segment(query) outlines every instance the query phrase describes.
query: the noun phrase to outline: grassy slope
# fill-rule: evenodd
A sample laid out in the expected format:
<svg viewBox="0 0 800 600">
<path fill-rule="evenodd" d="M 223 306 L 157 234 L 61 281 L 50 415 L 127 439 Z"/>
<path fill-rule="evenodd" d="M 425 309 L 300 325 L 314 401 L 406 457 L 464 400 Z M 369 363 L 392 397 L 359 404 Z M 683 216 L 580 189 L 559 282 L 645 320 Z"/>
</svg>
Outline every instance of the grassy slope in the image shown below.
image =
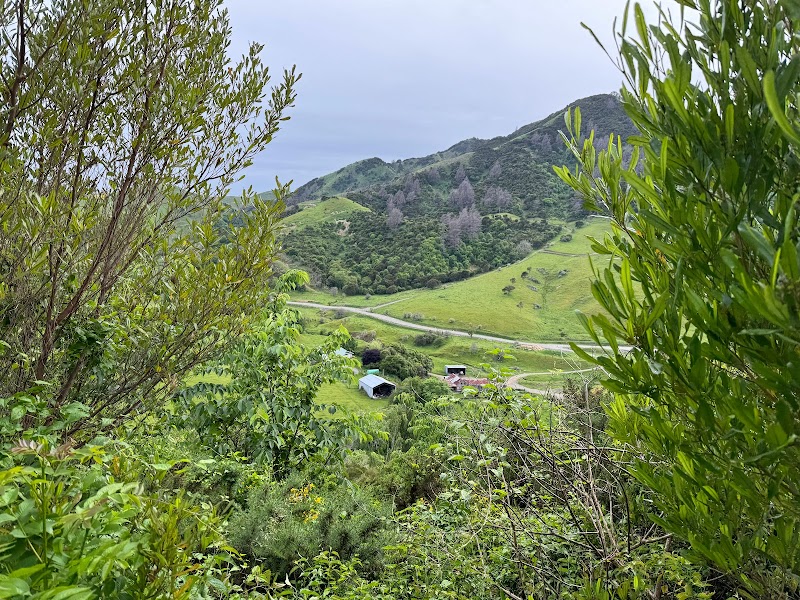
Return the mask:
<svg viewBox="0 0 800 600">
<path fill-rule="evenodd" d="M 501 348 L 513 357 L 500 362 L 490 353 L 497 345 L 487 341 L 458 337 L 449 337 L 441 347 L 417 347 L 413 345 L 413 340 L 417 333 L 363 316 L 351 315 L 338 319 L 332 313 L 322 314 L 320 310 L 303 308 L 301 312 L 305 317 L 307 330 L 318 334 L 333 330 L 343 324 L 352 334 L 367 331 L 373 331 L 377 338 L 385 343 L 402 343 L 428 354 L 433 359 L 435 373 L 444 374 L 444 364 L 465 364 L 468 368 L 468 375 L 479 376 L 484 372 L 480 364 L 489 363 L 497 367 L 504 366 L 518 372 L 544 372 L 554 370 L 568 370 L 584 368 L 588 366 L 570 353 L 561 354 L 556 352 L 539 352 L 510 347 Z"/>
<path fill-rule="evenodd" d="M 287 217 L 282 221 L 286 226 L 305 227 L 319 224 L 325 222 L 330 222 L 344 219 L 350 214 L 357 212 L 362 212 L 369 211 L 369 209 L 344 197 L 336 197 L 317 203 L 303 203 L 304 206 L 302 210 Z"/>
<path fill-rule="evenodd" d="M 597 308 L 590 291 L 591 271 L 587 255 L 590 251 L 587 235 L 602 237 L 607 228 L 607 223 L 598 219 L 577 230 L 565 229 L 574 236 L 571 242 L 554 241 L 546 250 L 575 256 L 563 256 L 540 251 L 532 254 L 523 260 L 504 268 L 434 290 L 422 291 L 409 300 L 378 310 L 401 319 L 406 312 L 423 315 L 421 322 L 451 329 L 470 330 L 510 337 L 546 341 L 562 339 L 582 339 L 587 338 L 575 316 L 575 310 L 591 311 Z M 516 287 L 509 295 L 501 291 L 507 284 Z M 530 274 L 526 280 L 520 274 L 530 266 Z M 566 271 L 566 275 L 558 276 L 561 271 Z"/>
<path fill-rule="evenodd" d="M 410 312 L 422 316 L 421 323 L 444 328 L 478 332 L 516 338 L 544 341 L 587 338 L 575 315 L 576 310 L 591 312 L 598 308 L 590 292 L 591 269 L 587 255 L 591 251 L 587 236 L 601 238 L 609 229 L 608 222 L 600 218 L 589 219 L 586 226 L 576 230 L 573 225 L 566 225 L 563 233 L 572 233 L 573 241 L 561 242 L 558 238 L 544 250 L 558 254 L 539 251 L 512 265 L 434 290 L 408 291 L 386 296 L 334 296 L 320 292 L 305 292 L 293 294 L 293 300 L 364 307 L 372 307 L 397 302 L 376 311 L 399 318 Z M 508 296 L 501 289 L 510 284 L 516 287 Z M 531 267 L 527 281 L 520 276 L 525 267 Z M 562 269 L 568 272 L 562 278 L 557 275 Z M 537 269 L 545 269 L 549 275 L 544 275 Z M 539 289 L 534 292 L 529 285 Z M 511 284 L 512 276 L 517 281 Z M 534 309 L 535 304 L 543 308 Z"/>
</svg>

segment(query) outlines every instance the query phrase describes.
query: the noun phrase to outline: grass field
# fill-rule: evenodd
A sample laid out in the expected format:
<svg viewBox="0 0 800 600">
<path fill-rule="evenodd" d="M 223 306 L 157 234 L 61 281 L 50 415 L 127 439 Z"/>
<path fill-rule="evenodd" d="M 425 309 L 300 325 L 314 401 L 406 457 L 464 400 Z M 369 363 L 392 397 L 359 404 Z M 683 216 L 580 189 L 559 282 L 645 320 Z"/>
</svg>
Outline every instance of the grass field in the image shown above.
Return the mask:
<svg viewBox="0 0 800 600">
<path fill-rule="evenodd" d="M 602 237 L 608 226 L 606 222 L 596 219 L 580 229 L 569 228 L 564 230 L 573 236 L 571 242 L 556 240 L 545 249 L 533 253 L 523 260 L 506 267 L 434 290 L 419 291 L 413 298 L 377 311 L 402 319 L 407 312 L 422 315 L 421 323 L 441 327 L 492 334 L 520 339 L 555 341 L 562 339 L 588 339 L 575 315 L 576 310 L 590 312 L 598 308 L 591 294 L 590 285 L 592 275 L 587 255 L 591 249 L 586 236 Z M 510 293 L 502 292 L 505 286 L 514 286 Z M 530 273 L 523 278 L 526 269 Z"/>
<path fill-rule="evenodd" d="M 584 340 L 588 339 L 575 315 L 575 311 L 592 312 L 599 309 L 589 289 L 592 275 L 587 255 L 592 251 L 587 237 L 601 238 L 610 230 L 607 220 L 593 217 L 583 228 L 575 229 L 574 224 L 565 225 L 562 235 L 571 234 L 571 241 L 563 242 L 558 238 L 544 249 L 536 251 L 521 261 L 497 270 L 432 290 L 413 290 L 385 296 L 335 296 L 320 292 L 309 291 L 294 293 L 292 300 L 361 307 L 377 307 L 376 312 L 403 319 L 408 314 L 423 315 L 419 322 L 431 326 L 535 341 Z M 506 294 L 502 288 L 513 285 L 513 290 Z M 530 274 L 524 279 L 522 274 L 527 268 Z"/>
<path fill-rule="evenodd" d="M 413 341 L 419 333 L 362 316 L 350 314 L 342 318 L 336 318 L 332 311 L 325 312 L 314 309 L 302 308 L 301 312 L 305 319 L 307 332 L 318 335 L 344 325 L 352 335 L 364 332 L 374 332 L 376 338 L 385 343 L 402 343 L 428 354 L 433 360 L 435 373 L 444 374 L 444 365 L 449 364 L 465 364 L 468 368 L 468 375 L 477 376 L 485 373 L 480 365 L 486 363 L 498 368 L 502 366 L 520 373 L 539 373 L 554 370 L 571 370 L 585 368 L 587 364 L 577 359 L 572 353 L 562 353 L 546 351 L 533 351 L 511 346 L 499 348 L 507 358 L 499 360 L 491 352 L 497 348 L 497 344 L 487 341 L 462 337 L 449 337 L 442 346 L 434 347 L 415 347 Z"/>
<path fill-rule="evenodd" d="M 369 209 L 344 197 L 335 197 L 317 203 L 309 202 L 301 203 L 302 210 L 287 217 L 282 220 L 283 224 L 290 227 L 304 227 L 341 220 L 345 220 L 347 216 L 356 212 L 368 212 Z"/>
<path fill-rule="evenodd" d="M 575 374 L 571 374 L 555 371 L 546 375 L 535 375 L 522 378 L 518 381 L 521 385 L 537 389 L 545 390 L 552 389 L 559 389 L 563 387 L 565 379 L 570 378 L 577 382 L 581 382 L 584 378 L 591 379 L 595 379 L 599 376 L 597 372 L 588 372 Z"/>
<path fill-rule="evenodd" d="M 357 383 L 350 384 L 348 383 L 338 382 L 336 383 L 323 385 L 318 392 L 316 400 L 321 404 L 327 404 L 346 409 L 354 413 L 382 412 L 385 408 L 389 406 L 389 401 L 385 399 L 371 399 L 362 391 L 358 389 Z"/>
</svg>

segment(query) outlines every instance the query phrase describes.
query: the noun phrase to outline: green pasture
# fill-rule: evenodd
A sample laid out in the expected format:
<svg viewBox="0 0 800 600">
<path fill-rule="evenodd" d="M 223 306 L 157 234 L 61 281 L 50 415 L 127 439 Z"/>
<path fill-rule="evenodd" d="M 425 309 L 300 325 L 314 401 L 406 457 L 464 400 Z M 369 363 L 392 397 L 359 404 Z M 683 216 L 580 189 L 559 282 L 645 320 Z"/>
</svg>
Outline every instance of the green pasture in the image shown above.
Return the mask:
<svg viewBox="0 0 800 600">
<path fill-rule="evenodd" d="M 589 237 L 602 239 L 609 230 L 608 220 L 591 217 L 582 228 L 576 228 L 574 223 L 565 224 L 561 234 L 546 247 L 511 265 L 462 281 L 444 285 L 434 290 L 410 290 L 391 295 L 357 296 L 332 295 L 324 292 L 308 291 L 292 293 L 292 300 L 334 305 L 375 308 L 376 312 L 402 319 L 414 314 L 414 320 L 431 326 L 533 341 L 589 340 L 575 314 L 575 310 L 590 313 L 598 309 L 590 289 L 592 273 L 588 256 L 591 251 Z M 562 235 L 572 235 L 571 241 L 559 241 Z M 504 294 L 503 289 L 509 285 L 515 288 Z M 599 262 L 606 259 L 598 256 L 594 259 Z"/>
<path fill-rule="evenodd" d="M 368 212 L 369 209 L 344 197 L 335 197 L 316 203 L 301 203 L 302 210 L 283 219 L 282 223 L 287 226 L 296 227 L 306 227 L 323 223 L 341 220 L 345 220 L 347 216 L 356 212 Z"/>
<path fill-rule="evenodd" d="M 575 315 L 575 311 L 592 312 L 597 310 L 597 304 L 591 294 L 592 273 L 588 256 L 590 245 L 587 236 L 602 237 L 607 230 L 607 222 L 596 219 L 576 231 L 573 226 L 563 229 L 574 237 L 568 242 L 556 241 L 512 265 L 434 290 L 419 291 L 410 299 L 382 308 L 377 311 L 398 318 L 411 314 L 421 315 L 419 322 L 433 326 L 535 341 L 581 340 L 588 339 Z M 513 286 L 513 290 L 503 292 L 505 286 Z"/>
<path fill-rule="evenodd" d="M 301 312 L 304 316 L 307 332 L 318 335 L 335 329 L 343 324 L 355 338 L 366 332 L 374 333 L 376 339 L 384 343 L 400 343 L 424 352 L 433 359 L 435 373 L 444 374 L 444 365 L 449 364 L 465 364 L 468 368 L 468 375 L 477 376 L 483 373 L 482 364 L 489 364 L 497 368 L 504 367 L 519 373 L 529 372 L 534 373 L 585 368 L 586 364 L 571 353 L 526 350 L 509 344 L 504 346 L 491 342 L 473 338 L 449 336 L 441 346 L 415 346 L 414 338 L 422 333 L 396 326 L 359 315 L 350 314 L 340 318 L 331 311 L 324 311 L 302 307 Z M 502 355 L 493 354 L 496 349 L 502 350 Z"/>
</svg>

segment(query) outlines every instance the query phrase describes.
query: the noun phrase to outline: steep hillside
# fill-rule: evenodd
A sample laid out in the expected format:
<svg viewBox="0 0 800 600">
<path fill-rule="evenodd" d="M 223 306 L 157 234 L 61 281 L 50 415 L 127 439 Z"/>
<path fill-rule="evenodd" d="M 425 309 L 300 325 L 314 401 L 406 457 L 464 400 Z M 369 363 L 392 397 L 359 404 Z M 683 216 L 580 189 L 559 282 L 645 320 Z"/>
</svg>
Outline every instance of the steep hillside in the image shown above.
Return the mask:
<svg viewBox="0 0 800 600">
<path fill-rule="evenodd" d="M 494 187 L 510 192 L 514 206 L 534 217 L 567 217 L 580 209 L 570 203 L 572 195 L 553 173 L 552 165 L 572 162 L 558 133 L 565 130 L 563 115 L 568 108 L 580 107 L 583 115 L 584 131 L 595 130 L 598 143 L 604 144 L 611 133 L 627 138 L 635 133 L 635 129 L 625 114 L 618 99 L 612 95 L 598 95 L 579 100 L 543 119 L 525 126 L 508 135 L 486 140 L 473 138 L 462 141 L 443 151 L 428 156 L 387 163 L 378 158 L 359 161 L 330 174 L 317 178 L 298 188 L 292 199 L 294 203 L 325 196 L 362 194 L 356 200 L 377 209 L 386 208 L 387 195 L 402 190 L 407 194 L 415 178 L 421 186 L 414 203 L 407 204 L 402 212 L 407 215 L 429 212 L 446 212 L 446 202 L 452 189 L 457 186 L 463 170 L 475 190 L 477 203 L 482 213 L 496 212 L 483 202 L 488 188 Z"/>
<path fill-rule="evenodd" d="M 429 156 L 388 163 L 375 158 L 357 162 L 300 187 L 290 201 L 288 224 L 304 223 L 289 230 L 284 241 L 286 261 L 310 272 L 316 289 L 334 288 L 347 294 L 388 294 L 460 280 L 515 262 L 554 238 L 566 223 L 587 217 L 580 202 L 555 175 L 552 167 L 573 162 L 558 133 L 565 128 L 563 117 L 565 109 L 504 136 L 489 140 L 467 139 L 444 151 Z M 577 101 L 571 107 L 580 106 L 586 132 L 594 128 L 598 145 L 605 145 L 612 132 L 626 138 L 635 132 L 615 95 L 599 95 Z M 350 213 L 345 228 L 335 219 L 317 218 L 319 199 L 345 195 L 357 205 L 370 210 Z"/>
</svg>

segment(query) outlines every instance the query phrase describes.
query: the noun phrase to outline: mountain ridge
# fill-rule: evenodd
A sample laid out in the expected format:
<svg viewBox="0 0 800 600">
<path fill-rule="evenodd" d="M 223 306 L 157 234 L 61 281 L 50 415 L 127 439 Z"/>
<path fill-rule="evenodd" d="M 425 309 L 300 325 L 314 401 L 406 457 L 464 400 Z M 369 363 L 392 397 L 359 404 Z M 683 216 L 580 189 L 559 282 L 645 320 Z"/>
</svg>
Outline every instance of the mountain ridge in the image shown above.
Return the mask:
<svg viewBox="0 0 800 600">
<path fill-rule="evenodd" d="M 518 128 L 509 134 L 485 139 L 472 137 L 456 142 L 446 149 L 423 156 L 387 162 L 376 156 L 353 162 L 327 174 L 315 178 L 298 187 L 290 200 L 291 205 L 307 200 L 344 195 L 382 185 L 390 185 L 394 180 L 416 173 L 420 173 L 434 166 L 445 166 L 449 161 L 456 160 L 468 167 L 475 152 L 487 154 L 501 146 L 512 144 L 526 145 L 543 154 L 563 154 L 552 149 L 563 146 L 557 132 L 565 129 L 563 115 L 568 110 L 580 105 L 584 118 L 585 130 L 596 129 L 597 139 L 605 139 L 610 132 L 625 138 L 635 133 L 633 126 L 624 114 L 618 98 L 612 94 L 598 94 L 576 100 L 560 110 Z M 537 132 L 539 137 L 532 139 Z M 546 163 L 548 157 L 542 156 Z"/>
<path fill-rule="evenodd" d="M 385 294 L 461 280 L 514 262 L 560 236 L 571 236 L 572 224 L 588 216 L 581 199 L 554 174 L 553 165 L 574 165 L 574 157 L 561 140 L 560 132 L 566 129 L 562 110 L 513 131 L 487 140 L 469 138 L 431 155 L 386 163 L 377 156 L 354 163 L 302 185 L 289 200 L 285 216 L 307 226 L 290 228 L 284 237 L 285 262 L 310 272 L 315 287 L 340 290 L 347 294 Z M 616 96 L 605 94 L 579 99 L 564 109 L 580 106 L 586 131 L 595 130 L 597 147 L 606 145 L 609 134 L 616 133 L 625 139 L 636 132 Z M 335 216 L 322 222 L 310 215 L 292 216 L 335 198 L 344 198 L 368 209 Z"/>
</svg>

